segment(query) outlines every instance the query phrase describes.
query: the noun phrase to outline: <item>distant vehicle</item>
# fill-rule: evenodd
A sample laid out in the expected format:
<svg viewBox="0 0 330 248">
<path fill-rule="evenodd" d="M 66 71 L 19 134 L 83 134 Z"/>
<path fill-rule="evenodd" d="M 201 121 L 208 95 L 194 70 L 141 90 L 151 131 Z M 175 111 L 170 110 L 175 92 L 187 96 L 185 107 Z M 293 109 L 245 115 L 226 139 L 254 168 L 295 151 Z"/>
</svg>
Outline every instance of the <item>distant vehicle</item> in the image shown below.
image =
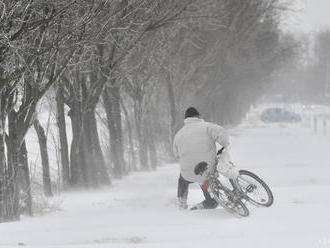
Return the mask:
<svg viewBox="0 0 330 248">
<path fill-rule="evenodd" d="M 271 108 L 264 110 L 261 115 L 261 120 L 268 123 L 271 122 L 300 122 L 301 120 L 301 116 L 297 114 L 286 110 L 281 108 Z"/>
</svg>

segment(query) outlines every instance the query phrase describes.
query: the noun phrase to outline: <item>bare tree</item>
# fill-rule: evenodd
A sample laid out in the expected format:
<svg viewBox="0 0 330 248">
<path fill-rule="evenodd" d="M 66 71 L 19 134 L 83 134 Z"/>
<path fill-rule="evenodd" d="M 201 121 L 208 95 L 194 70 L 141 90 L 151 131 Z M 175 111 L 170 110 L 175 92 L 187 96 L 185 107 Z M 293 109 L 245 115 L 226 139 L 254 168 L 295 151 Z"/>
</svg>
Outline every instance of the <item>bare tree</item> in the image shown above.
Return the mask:
<svg viewBox="0 0 330 248">
<path fill-rule="evenodd" d="M 19 154 L 26 134 L 33 122 L 34 116 L 38 102 L 51 86 L 55 84 L 65 69 L 80 43 L 88 17 L 95 14 L 87 11 L 83 16 L 79 13 L 83 8 L 74 1 L 58 1 L 54 4 L 49 1 L 8 1 L 2 5 L 3 7 L 1 22 L 1 72 L 1 114 L 3 129 L 7 115 L 11 124 L 6 143 L 7 149 L 7 161 L 3 160 L 1 166 L 2 189 L 4 190 L 1 209 L 2 219 L 18 219 L 20 214 L 18 179 L 20 168 Z M 82 19 L 73 19 L 79 15 Z"/>
<path fill-rule="evenodd" d="M 41 159 L 42 165 L 42 172 L 43 184 L 44 194 L 49 197 L 53 196 L 51 184 L 51 178 L 50 173 L 49 162 L 47 144 L 47 137 L 43 127 L 42 126 L 37 118 L 35 118 L 33 125 L 38 137 L 39 144 L 40 148 Z"/>
</svg>

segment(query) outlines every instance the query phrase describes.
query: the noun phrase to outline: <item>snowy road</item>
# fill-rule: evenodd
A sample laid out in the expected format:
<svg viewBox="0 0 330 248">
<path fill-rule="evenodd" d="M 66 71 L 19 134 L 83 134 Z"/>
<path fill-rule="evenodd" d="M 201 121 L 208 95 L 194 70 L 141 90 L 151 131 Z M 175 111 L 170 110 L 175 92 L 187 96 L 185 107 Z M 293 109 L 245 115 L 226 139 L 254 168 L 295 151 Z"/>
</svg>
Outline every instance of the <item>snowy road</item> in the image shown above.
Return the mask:
<svg viewBox="0 0 330 248">
<path fill-rule="evenodd" d="M 238 166 L 256 172 L 272 187 L 275 198 L 275 204 L 268 209 L 250 207 L 252 215 L 248 218 L 237 218 L 227 213 L 222 209 L 198 211 L 177 211 L 175 197 L 178 172 L 178 165 L 172 164 L 161 167 L 155 172 L 145 172 L 132 175 L 121 181 L 116 181 L 112 188 L 94 192 L 64 194 L 63 199 L 62 210 L 41 217 L 31 218 L 23 218 L 21 222 L 0 224 L 0 247 L 24 245 L 28 247 L 101 247 L 181 248 L 222 247 L 330 247 L 330 136 L 326 137 L 313 134 L 311 129 L 302 128 L 299 124 L 286 126 L 272 125 L 252 128 L 241 127 L 234 130 L 232 140 L 232 152 Z M 195 185 L 190 189 L 189 204 L 194 204 L 203 199 L 199 187 Z"/>
</svg>

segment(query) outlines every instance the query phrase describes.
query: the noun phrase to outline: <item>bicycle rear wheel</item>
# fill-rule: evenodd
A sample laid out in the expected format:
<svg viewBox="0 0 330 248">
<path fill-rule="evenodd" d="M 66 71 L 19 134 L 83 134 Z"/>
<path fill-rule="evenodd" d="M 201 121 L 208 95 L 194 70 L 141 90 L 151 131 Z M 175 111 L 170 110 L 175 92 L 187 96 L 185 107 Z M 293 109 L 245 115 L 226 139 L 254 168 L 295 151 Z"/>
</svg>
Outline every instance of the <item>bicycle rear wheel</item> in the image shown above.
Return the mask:
<svg viewBox="0 0 330 248">
<path fill-rule="evenodd" d="M 249 171 L 245 170 L 240 170 L 239 173 L 240 175 L 236 181 L 241 190 L 245 193 L 247 200 L 254 204 L 259 206 L 268 207 L 272 205 L 274 200 L 274 198 L 272 192 L 266 183 L 256 175 L 253 173 Z M 238 187 L 237 186 L 233 180 L 230 180 L 233 186 L 234 187 Z"/>
<path fill-rule="evenodd" d="M 231 201 L 223 192 L 212 190 L 213 192 L 213 196 L 214 198 L 218 203 L 221 206 L 227 211 L 231 213 L 242 217 L 246 217 L 249 216 L 249 211 L 248 209 L 242 201 L 240 200 Z"/>
<path fill-rule="evenodd" d="M 229 211 L 230 211 L 234 214 L 236 214 L 242 217 L 246 217 L 249 216 L 249 211 L 247 207 L 245 205 L 241 200 L 239 200 L 235 202 L 230 202 L 230 205 L 228 207 Z"/>
</svg>

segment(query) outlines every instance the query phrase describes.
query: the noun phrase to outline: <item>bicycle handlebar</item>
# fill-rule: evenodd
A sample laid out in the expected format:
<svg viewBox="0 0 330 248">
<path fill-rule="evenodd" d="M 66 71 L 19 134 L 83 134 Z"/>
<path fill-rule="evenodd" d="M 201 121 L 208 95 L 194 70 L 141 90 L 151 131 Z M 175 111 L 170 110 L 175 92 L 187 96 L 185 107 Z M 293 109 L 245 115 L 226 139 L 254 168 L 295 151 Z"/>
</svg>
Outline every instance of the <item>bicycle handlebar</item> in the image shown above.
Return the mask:
<svg viewBox="0 0 330 248">
<path fill-rule="evenodd" d="M 225 147 L 222 147 L 217 153 L 217 155 L 219 155 L 224 151 Z"/>
</svg>

